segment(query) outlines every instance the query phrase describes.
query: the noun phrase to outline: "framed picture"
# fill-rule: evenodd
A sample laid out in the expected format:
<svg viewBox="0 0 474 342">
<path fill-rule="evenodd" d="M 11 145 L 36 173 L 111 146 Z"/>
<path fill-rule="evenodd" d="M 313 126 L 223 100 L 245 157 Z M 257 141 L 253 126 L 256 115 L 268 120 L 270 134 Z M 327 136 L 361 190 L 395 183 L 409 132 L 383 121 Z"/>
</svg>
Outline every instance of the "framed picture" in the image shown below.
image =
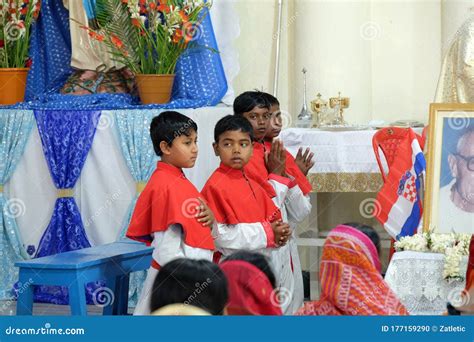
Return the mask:
<svg viewBox="0 0 474 342">
<path fill-rule="evenodd" d="M 437 233 L 447 233 L 454 232 L 474 234 L 474 103 L 464 104 L 432 103 L 430 107 L 428 146 L 427 173 L 423 225 L 425 231 L 431 229 Z"/>
</svg>

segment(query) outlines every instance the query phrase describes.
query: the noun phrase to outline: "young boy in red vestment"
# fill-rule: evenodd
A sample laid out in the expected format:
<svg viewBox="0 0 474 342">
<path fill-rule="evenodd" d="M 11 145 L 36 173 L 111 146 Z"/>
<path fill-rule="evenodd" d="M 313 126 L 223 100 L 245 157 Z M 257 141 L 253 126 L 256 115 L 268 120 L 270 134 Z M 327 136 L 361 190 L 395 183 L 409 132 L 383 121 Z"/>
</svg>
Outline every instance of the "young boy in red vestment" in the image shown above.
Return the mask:
<svg viewBox="0 0 474 342">
<path fill-rule="evenodd" d="M 166 111 L 153 119 L 150 126 L 150 133 L 154 149 L 157 154 L 161 159 L 146 186 L 138 199 L 127 233 L 127 237 L 150 244 L 154 247 L 152 263 L 146 279 L 134 315 L 150 314 L 150 302 L 152 286 L 160 267 L 172 260 L 179 258 L 201 259 L 212 260 L 214 244 L 210 228 L 215 220 L 211 211 L 202 199 L 198 191 L 190 181 L 186 178 L 181 168 L 192 168 L 196 161 L 198 152 L 197 143 L 197 125 L 193 120 L 177 112 L 171 111 Z"/>
<path fill-rule="evenodd" d="M 229 115 L 218 121 L 215 128 L 213 148 L 216 154 L 221 159 L 221 163 L 208 180 L 201 193 L 207 201 L 215 216 L 216 223 L 213 228 L 213 235 L 217 251 L 226 256 L 236 251 L 243 250 L 249 250 L 258 251 L 268 255 L 268 251 L 285 244 L 291 233 L 288 224 L 281 221 L 280 212 L 265 191 L 253 180 L 247 177 L 244 167 L 248 162 L 252 154 L 253 129 L 247 120 L 241 117 Z"/>
<path fill-rule="evenodd" d="M 303 305 L 304 295 L 302 273 L 301 266 L 296 241 L 296 230 L 297 224 L 302 222 L 310 213 L 312 207 L 309 195 L 312 187 L 306 177 L 309 170 L 314 164 L 312 160 L 314 154 L 309 152 L 309 148 L 303 153 L 303 149 L 299 148 L 296 159 L 287 151 L 283 150 L 282 156 L 284 159 L 285 171 L 285 175 L 292 180 L 284 203 L 280 208 L 282 212 L 282 217 L 288 221 L 293 231 L 293 235 L 289 240 L 287 245 L 283 248 L 279 249 L 280 258 L 284 264 L 291 263 L 291 274 L 287 275 L 285 284 L 289 289 L 286 304 L 282 307 L 285 314 L 293 314 Z M 273 96 L 266 93 L 262 93 L 270 105 L 271 118 L 268 123 L 266 133 L 264 139 L 264 145 L 266 150 L 271 150 L 275 138 L 279 135 L 282 128 L 282 121 L 279 101 Z"/>
</svg>

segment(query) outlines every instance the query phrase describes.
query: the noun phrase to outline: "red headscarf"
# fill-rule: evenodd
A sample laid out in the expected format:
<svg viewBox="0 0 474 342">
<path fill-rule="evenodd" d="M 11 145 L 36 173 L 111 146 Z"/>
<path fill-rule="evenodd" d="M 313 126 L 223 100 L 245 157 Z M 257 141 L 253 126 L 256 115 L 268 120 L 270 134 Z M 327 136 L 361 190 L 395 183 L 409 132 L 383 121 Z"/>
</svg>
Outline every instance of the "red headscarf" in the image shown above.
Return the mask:
<svg viewBox="0 0 474 342">
<path fill-rule="evenodd" d="M 321 300 L 307 303 L 298 311 L 297 315 L 407 315 L 407 311 L 381 276 L 380 271 L 380 262 L 375 245 L 366 235 L 353 227 L 341 225 L 331 231 L 324 244 L 320 273 L 321 291 Z"/>
<path fill-rule="evenodd" d="M 225 261 L 219 265 L 226 276 L 228 281 L 229 293 L 229 300 L 227 309 L 228 315 L 282 315 L 276 294 L 267 276 L 255 266 L 245 261 L 235 260 L 230 261 Z"/>
</svg>

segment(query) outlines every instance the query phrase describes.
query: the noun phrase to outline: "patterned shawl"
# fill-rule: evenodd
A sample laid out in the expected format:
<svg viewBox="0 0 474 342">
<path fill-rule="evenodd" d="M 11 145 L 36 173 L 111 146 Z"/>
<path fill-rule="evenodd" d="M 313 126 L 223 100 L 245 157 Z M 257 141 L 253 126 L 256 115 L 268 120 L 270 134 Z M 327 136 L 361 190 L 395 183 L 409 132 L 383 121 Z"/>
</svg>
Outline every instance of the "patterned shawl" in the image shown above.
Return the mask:
<svg viewBox="0 0 474 342">
<path fill-rule="evenodd" d="M 348 226 L 340 225 L 331 231 L 324 244 L 320 270 L 321 300 L 307 303 L 298 311 L 297 315 L 407 315 L 407 311 L 382 277 L 380 273 L 381 266 L 376 248 L 368 236 L 356 229 Z"/>
</svg>

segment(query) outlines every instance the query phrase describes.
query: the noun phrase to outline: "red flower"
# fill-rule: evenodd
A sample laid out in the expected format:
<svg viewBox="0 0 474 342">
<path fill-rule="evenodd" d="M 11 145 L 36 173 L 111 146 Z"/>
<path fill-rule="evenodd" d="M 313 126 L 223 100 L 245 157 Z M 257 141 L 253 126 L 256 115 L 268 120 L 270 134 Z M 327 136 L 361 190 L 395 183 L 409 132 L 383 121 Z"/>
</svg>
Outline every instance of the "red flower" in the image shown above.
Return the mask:
<svg viewBox="0 0 474 342">
<path fill-rule="evenodd" d="M 174 34 L 172 40 L 174 43 L 178 43 L 181 39 L 183 36 L 183 31 L 181 29 L 177 29 Z"/>
<path fill-rule="evenodd" d="M 123 5 L 124 4 L 128 4 L 128 0 L 122 0 Z"/>
<path fill-rule="evenodd" d="M 27 14 L 28 10 L 28 9 L 26 6 L 24 7 L 20 10 L 20 14 L 25 15 Z"/>
<path fill-rule="evenodd" d="M 0 48 L 4 47 L 4 40 L 0 40 Z"/>
<path fill-rule="evenodd" d="M 32 63 L 32 59 L 30 58 L 28 58 L 25 64 L 25 65 L 27 68 L 31 67 Z"/>
<path fill-rule="evenodd" d="M 152 2 L 149 4 L 149 8 L 152 10 L 156 9 L 157 6 L 156 5 L 154 2 Z"/>
<path fill-rule="evenodd" d="M 139 4 L 142 5 L 146 5 L 146 0 L 139 0 Z"/>
</svg>

